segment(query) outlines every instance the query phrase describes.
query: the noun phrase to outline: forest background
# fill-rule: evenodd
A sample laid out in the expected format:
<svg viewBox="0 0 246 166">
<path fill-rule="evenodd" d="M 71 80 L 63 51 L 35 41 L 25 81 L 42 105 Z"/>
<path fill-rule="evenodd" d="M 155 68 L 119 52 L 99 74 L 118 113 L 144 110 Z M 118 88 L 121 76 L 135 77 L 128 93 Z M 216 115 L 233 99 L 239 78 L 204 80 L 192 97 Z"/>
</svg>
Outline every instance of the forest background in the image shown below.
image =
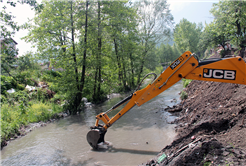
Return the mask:
<svg viewBox="0 0 246 166">
<path fill-rule="evenodd" d="M 65 111 L 70 114 L 76 114 L 83 110 L 82 98 L 87 98 L 91 102 L 97 104 L 106 100 L 109 93 L 122 93 L 132 91 L 137 87 L 141 80 L 147 73 L 154 72 L 160 74 L 163 70 L 162 64 L 168 65 L 184 52 L 188 50 L 195 53 L 200 58 L 207 58 L 211 51 L 218 49 L 218 45 L 224 49 L 220 52 L 222 57 L 229 51 L 227 45 L 233 45 L 235 55 L 243 55 L 246 43 L 245 29 L 246 19 L 245 9 L 246 5 L 245 1 L 220 1 L 214 4 L 210 12 L 214 16 L 214 20 L 209 24 L 193 23 L 184 18 L 174 26 L 174 20 L 166 0 L 152 1 L 82 1 L 78 0 L 60 1 L 43 1 L 39 4 L 34 0 L 10 1 L 3 5 L 0 15 L 1 21 L 1 145 L 11 137 L 20 134 L 19 129 L 29 123 L 48 120 L 56 117 L 58 113 Z M 35 12 L 35 18 L 21 26 L 14 21 L 14 16 L 6 10 L 9 6 L 14 6 L 28 3 Z M 28 52 L 23 56 L 17 57 L 18 51 L 13 44 L 13 35 L 20 29 L 27 29 L 30 33 L 23 39 L 27 42 L 31 42 L 37 49 L 36 53 Z M 40 64 L 49 66 L 47 70 L 42 70 Z M 36 89 L 31 91 L 27 86 L 31 86 Z"/>
</svg>

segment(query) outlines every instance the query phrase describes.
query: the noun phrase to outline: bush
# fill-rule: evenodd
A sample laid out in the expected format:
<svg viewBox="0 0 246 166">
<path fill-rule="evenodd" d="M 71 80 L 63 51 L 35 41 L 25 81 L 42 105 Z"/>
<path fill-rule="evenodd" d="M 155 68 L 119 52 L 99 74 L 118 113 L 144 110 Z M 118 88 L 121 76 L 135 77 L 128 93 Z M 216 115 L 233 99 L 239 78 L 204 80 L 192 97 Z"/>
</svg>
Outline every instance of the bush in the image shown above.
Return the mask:
<svg viewBox="0 0 246 166">
<path fill-rule="evenodd" d="M 182 91 L 180 95 L 181 100 L 187 99 L 188 97 L 188 96 L 187 92 L 183 91 Z"/>
<path fill-rule="evenodd" d="M 184 88 L 186 88 L 192 80 L 190 79 L 182 79 L 182 83 Z"/>
<path fill-rule="evenodd" d="M 55 94 L 53 98 L 49 100 L 54 103 L 59 103 L 57 102 L 61 101 L 65 99 L 65 96 L 60 94 Z"/>
<path fill-rule="evenodd" d="M 19 90 L 24 90 L 25 89 L 25 85 L 21 84 L 17 84 L 16 89 Z"/>
<path fill-rule="evenodd" d="M 14 102 L 22 102 L 27 103 L 30 99 L 30 95 L 26 92 L 28 91 L 16 91 L 16 92 L 9 94 L 7 94 L 7 100 L 10 104 L 14 104 Z"/>
<path fill-rule="evenodd" d="M 43 72 L 53 77 L 61 77 L 62 76 L 60 72 L 59 71 L 47 70 Z"/>
<path fill-rule="evenodd" d="M 15 79 L 19 82 L 17 83 L 24 84 L 26 87 L 26 85 L 35 86 L 35 81 L 32 79 L 31 78 L 32 74 L 31 71 L 25 71 L 18 73 L 15 77 Z"/>
<path fill-rule="evenodd" d="M 3 103 L 7 101 L 7 99 L 4 95 L 0 94 L 0 99 L 1 103 Z"/>
<path fill-rule="evenodd" d="M 50 82 L 48 84 L 50 90 L 56 92 L 54 93 L 58 93 L 60 90 L 59 86 L 57 84 Z"/>
<path fill-rule="evenodd" d="M 16 79 L 15 81 L 13 78 L 13 77 L 1 75 L 1 94 L 5 94 L 7 93 L 6 91 L 12 88 L 15 89 L 16 89 L 17 85 Z"/>
<path fill-rule="evenodd" d="M 8 140 L 9 138 L 14 136 L 15 134 L 19 134 L 19 128 L 24 125 L 24 126 L 31 122 L 47 121 L 48 120 L 56 114 L 60 112 L 62 112 L 62 107 L 58 105 L 50 103 L 40 103 L 33 101 L 27 103 L 26 105 L 23 101 L 18 106 L 17 104 L 10 107 L 9 104 L 2 104 L 1 109 L 1 142 L 4 140 Z"/>
</svg>

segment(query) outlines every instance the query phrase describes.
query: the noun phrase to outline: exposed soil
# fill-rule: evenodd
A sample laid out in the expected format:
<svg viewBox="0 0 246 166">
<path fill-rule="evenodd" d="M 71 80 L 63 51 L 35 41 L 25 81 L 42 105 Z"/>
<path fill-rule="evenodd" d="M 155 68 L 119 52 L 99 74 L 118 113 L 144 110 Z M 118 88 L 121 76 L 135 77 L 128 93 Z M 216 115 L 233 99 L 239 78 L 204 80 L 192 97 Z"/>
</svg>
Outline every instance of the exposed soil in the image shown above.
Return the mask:
<svg viewBox="0 0 246 166">
<path fill-rule="evenodd" d="M 176 138 L 171 145 L 166 146 L 157 157 L 144 164 L 145 165 L 169 165 L 173 166 L 192 165 L 200 165 L 204 166 L 213 165 L 239 165 L 246 166 L 246 85 L 199 81 L 192 81 L 185 90 L 189 97 L 173 108 L 168 108 L 168 111 L 174 111 L 177 115 L 177 111 L 179 111 L 179 117 L 173 123 L 177 124 L 176 130 L 177 134 Z"/>
</svg>

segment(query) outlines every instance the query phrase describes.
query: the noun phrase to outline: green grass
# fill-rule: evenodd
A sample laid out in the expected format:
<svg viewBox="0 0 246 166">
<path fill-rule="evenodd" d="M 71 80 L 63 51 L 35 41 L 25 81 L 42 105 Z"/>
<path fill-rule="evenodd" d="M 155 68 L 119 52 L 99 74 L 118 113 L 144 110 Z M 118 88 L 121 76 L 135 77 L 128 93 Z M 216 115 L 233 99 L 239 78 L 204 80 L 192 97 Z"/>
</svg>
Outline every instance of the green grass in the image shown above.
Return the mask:
<svg viewBox="0 0 246 166">
<path fill-rule="evenodd" d="M 6 104 L 8 103 L 3 103 L 1 106 L 1 143 L 3 140 L 7 140 L 12 137 L 19 133 L 19 131 L 18 131 L 21 126 L 25 126 L 29 124 L 30 123 L 43 121 L 47 121 L 52 118 L 55 114 L 62 112 L 62 107 L 56 104 L 48 102 L 44 103 L 37 101 L 31 101 L 26 105 L 22 102 L 18 104 L 12 105 Z"/>
<path fill-rule="evenodd" d="M 184 88 L 186 88 L 192 80 L 190 79 L 182 79 L 182 83 Z"/>
<path fill-rule="evenodd" d="M 187 99 L 188 97 L 188 96 L 187 92 L 183 91 L 182 91 L 180 95 L 181 100 Z"/>
</svg>

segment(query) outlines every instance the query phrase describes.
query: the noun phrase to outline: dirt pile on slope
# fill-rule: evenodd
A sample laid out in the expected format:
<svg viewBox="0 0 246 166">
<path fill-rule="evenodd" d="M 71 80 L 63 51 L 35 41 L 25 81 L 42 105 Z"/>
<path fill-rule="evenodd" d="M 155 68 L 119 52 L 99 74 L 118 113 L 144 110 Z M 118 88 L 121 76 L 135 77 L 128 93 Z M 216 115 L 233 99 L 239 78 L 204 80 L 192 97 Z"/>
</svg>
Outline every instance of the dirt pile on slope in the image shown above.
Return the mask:
<svg viewBox="0 0 246 166">
<path fill-rule="evenodd" d="M 213 82 L 196 81 L 192 81 L 185 90 L 188 94 L 188 98 L 182 101 L 179 105 L 174 108 L 169 109 L 169 111 L 174 111 L 181 110 L 179 117 L 173 123 L 177 124 L 176 130 L 178 135 L 171 145 L 166 146 L 157 157 L 147 162 L 145 165 L 215 165 L 246 165 L 246 86 L 244 85 L 233 84 Z"/>
</svg>

